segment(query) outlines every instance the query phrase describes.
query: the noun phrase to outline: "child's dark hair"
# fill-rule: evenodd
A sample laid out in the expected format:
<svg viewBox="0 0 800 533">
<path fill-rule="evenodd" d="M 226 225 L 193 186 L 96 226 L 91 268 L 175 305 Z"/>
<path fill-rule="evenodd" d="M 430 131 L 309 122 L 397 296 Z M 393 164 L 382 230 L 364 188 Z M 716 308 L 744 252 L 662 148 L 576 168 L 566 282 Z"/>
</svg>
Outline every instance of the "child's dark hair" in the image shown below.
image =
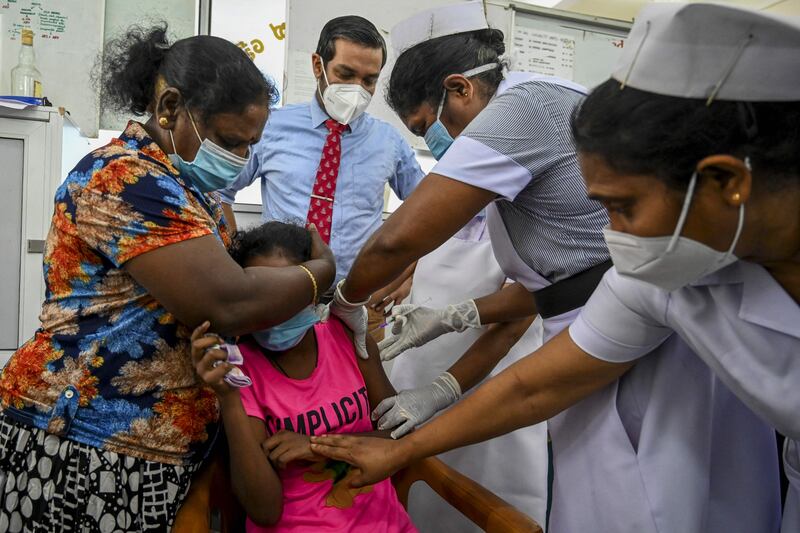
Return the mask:
<svg viewBox="0 0 800 533">
<path fill-rule="evenodd" d="M 231 256 L 240 266 L 244 266 L 255 257 L 278 252 L 294 262 L 301 263 L 309 260 L 311 253 L 311 237 L 309 231 L 299 225 L 275 221 L 271 221 L 258 226 L 237 232 L 233 239 L 230 251 Z"/>
</svg>

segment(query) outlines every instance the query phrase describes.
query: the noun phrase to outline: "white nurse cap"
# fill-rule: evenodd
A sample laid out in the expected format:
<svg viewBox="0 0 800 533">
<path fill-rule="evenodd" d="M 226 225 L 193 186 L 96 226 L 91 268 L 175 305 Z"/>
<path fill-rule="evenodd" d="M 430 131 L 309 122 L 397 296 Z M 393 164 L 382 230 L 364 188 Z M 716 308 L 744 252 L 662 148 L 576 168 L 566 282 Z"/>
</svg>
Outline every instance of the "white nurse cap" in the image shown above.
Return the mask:
<svg viewBox="0 0 800 533">
<path fill-rule="evenodd" d="M 482 2 L 479 0 L 443 6 L 419 12 L 411 17 L 402 21 L 393 27 L 391 31 L 391 39 L 392 47 L 396 55 L 400 55 L 404 51 L 420 43 L 439 37 L 489 28 L 485 16 Z"/>
<path fill-rule="evenodd" d="M 643 8 L 638 15 L 624 47 L 622 56 L 612 77 L 626 86 L 657 94 L 689 98 L 706 98 L 709 104 L 714 100 L 751 101 L 800 101 L 800 18 L 776 16 L 728 6 L 707 4 L 653 4 Z"/>
</svg>

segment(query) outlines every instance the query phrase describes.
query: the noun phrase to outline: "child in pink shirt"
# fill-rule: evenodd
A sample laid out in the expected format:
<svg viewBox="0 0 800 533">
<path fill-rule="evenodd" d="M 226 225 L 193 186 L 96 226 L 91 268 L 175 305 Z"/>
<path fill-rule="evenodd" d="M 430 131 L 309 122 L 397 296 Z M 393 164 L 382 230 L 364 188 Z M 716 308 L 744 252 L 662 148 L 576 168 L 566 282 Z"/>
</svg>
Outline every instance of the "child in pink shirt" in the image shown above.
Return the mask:
<svg viewBox="0 0 800 533">
<path fill-rule="evenodd" d="M 353 489 L 349 487 L 350 465 L 317 456 L 311 452 L 309 436 L 331 433 L 371 433 L 374 428 L 369 414 L 380 401 L 395 394 L 383 370 L 375 344 L 368 338 L 369 360 L 357 358 L 350 332 L 334 316 L 321 323 L 311 307 L 284 323 L 244 336 L 237 344 L 245 362 L 238 367 L 252 382 L 252 386 L 236 389 L 221 379 L 231 368 L 228 363 L 212 364 L 226 359 L 227 353 L 211 346 L 220 341 L 216 336 L 204 336 L 207 324 L 194 331 L 193 355 L 199 375 L 217 392 L 230 451 L 232 487 L 248 515 L 247 532 L 328 532 L 403 533 L 416 531 L 388 479 L 365 488 Z M 271 222 L 238 235 L 232 251 L 235 259 L 244 267 L 275 267 L 300 264 L 310 256 L 311 239 L 306 229 L 279 222 Z"/>
</svg>

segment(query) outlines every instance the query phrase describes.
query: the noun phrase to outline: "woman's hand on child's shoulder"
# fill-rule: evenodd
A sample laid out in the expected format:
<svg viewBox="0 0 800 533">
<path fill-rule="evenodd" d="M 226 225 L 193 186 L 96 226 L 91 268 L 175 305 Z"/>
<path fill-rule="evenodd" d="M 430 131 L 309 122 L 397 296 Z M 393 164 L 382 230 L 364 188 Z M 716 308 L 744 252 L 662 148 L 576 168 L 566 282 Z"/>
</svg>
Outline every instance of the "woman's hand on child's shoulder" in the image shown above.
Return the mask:
<svg viewBox="0 0 800 533">
<path fill-rule="evenodd" d="M 264 453 L 275 467 L 283 469 L 290 463 L 296 461 L 307 461 L 312 462 L 322 460 L 324 458 L 312 452 L 310 446 L 310 441 L 308 436 L 286 430 L 282 430 L 268 438 L 261 446 Z"/>
<path fill-rule="evenodd" d="M 192 361 L 197 374 L 202 382 L 211 387 L 220 399 L 237 391 L 235 388 L 230 386 L 223 379 L 233 366 L 227 362 L 227 353 L 221 349 L 212 347 L 220 345 L 224 342 L 215 334 L 206 333 L 211 323 L 206 321 L 195 329 L 191 337 L 191 345 Z"/>
</svg>

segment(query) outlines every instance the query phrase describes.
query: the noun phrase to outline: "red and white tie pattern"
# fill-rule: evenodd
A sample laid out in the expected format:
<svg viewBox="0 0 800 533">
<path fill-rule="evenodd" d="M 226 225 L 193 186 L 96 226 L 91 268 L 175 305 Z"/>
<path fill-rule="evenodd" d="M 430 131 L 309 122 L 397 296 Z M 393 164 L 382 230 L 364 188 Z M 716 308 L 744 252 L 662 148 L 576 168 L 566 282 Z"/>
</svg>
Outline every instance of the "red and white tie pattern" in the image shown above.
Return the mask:
<svg viewBox="0 0 800 533">
<path fill-rule="evenodd" d="M 307 224 L 315 224 L 322 238 L 326 243 L 330 242 L 333 208 L 337 179 L 340 167 L 341 149 L 341 134 L 348 127 L 329 118 L 324 122 L 329 131 L 323 150 L 316 176 L 316 180 L 312 191 L 307 218 Z"/>
</svg>

